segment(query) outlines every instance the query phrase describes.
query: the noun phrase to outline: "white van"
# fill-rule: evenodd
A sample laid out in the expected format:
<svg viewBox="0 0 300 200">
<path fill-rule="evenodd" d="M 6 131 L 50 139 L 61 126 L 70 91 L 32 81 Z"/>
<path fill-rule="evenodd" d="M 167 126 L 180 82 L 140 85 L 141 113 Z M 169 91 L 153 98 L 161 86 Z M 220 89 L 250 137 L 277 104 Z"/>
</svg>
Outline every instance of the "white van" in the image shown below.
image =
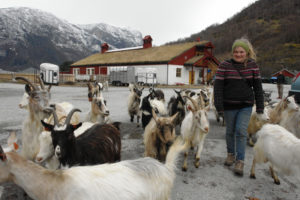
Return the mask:
<svg viewBox="0 0 300 200">
<path fill-rule="evenodd" d="M 40 75 L 45 84 L 53 84 L 58 85 L 59 81 L 59 66 L 55 65 L 56 64 L 46 63 L 42 63 L 40 66 Z"/>
</svg>

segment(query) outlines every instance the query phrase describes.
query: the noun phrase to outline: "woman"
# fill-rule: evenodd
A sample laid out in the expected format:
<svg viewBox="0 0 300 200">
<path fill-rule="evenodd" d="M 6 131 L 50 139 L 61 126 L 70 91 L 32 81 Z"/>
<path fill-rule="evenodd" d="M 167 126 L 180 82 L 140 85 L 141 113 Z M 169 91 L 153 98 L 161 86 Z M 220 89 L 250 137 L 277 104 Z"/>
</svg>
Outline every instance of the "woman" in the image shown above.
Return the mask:
<svg viewBox="0 0 300 200">
<path fill-rule="evenodd" d="M 247 129 L 251 114 L 254 101 L 256 104 L 256 113 L 263 113 L 264 107 L 264 99 L 261 78 L 259 68 L 255 62 L 256 56 L 252 46 L 247 39 L 242 38 L 235 41 L 232 46 L 232 58 L 221 63 L 216 74 L 214 89 L 214 98 L 215 106 L 219 114 L 225 118 L 226 128 L 226 136 L 227 152 L 228 154 L 224 164 L 228 166 L 235 164 L 234 170 L 235 174 L 242 176 L 243 174 L 245 151 L 247 136 Z"/>
</svg>

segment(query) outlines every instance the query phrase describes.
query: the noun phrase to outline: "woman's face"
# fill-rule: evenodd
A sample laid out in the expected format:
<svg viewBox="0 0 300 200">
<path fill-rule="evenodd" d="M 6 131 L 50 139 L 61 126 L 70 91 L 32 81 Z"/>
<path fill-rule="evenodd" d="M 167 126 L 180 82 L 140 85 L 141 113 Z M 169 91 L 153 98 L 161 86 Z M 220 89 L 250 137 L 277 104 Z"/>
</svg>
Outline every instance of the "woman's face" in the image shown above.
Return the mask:
<svg viewBox="0 0 300 200">
<path fill-rule="evenodd" d="M 240 47 L 236 47 L 233 52 L 233 58 L 235 61 L 240 63 L 244 63 L 247 58 L 247 53 L 244 48 Z"/>
</svg>

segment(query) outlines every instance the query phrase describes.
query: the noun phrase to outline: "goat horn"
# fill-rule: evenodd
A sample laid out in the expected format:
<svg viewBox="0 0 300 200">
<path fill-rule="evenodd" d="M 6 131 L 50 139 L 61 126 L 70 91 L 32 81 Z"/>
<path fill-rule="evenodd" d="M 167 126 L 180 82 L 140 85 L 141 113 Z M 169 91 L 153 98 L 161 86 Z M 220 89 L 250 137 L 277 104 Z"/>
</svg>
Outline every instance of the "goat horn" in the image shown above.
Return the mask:
<svg viewBox="0 0 300 200">
<path fill-rule="evenodd" d="M 52 113 L 54 122 L 54 126 L 57 125 L 59 126 L 60 125 L 59 122 L 58 117 L 55 110 L 55 106 L 53 107 L 48 107 L 43 109 L 44 111 L 48 111 L 48 112 Z"/>
<path fill-rule="evenodd" d="M 199 97 L 200 99 L 200 107 L 202 110 L 205 106 L 205 105 L 202 94 L 206 95 L 205 94 L 201 89 Z"/>
<path fill-rule="evenodd" d="M 185 97 L 188 98 L 192 103 L 195 109 L 195 110 L 199 110 L 198 104 L 195 100 L 188 96 Z"/>
<path fill-rule="evenodd" d="M 153 108 L 152 110 L 152 114 L 153 118 L 157 124 L 157 116 Z"/>
<path fill-rule="evenodd" d="M 65 123 L 67 125 L 70 123 L 72 116 L 76 111 L 81 112 L 81 110 L 76 108 L 72 109 L 69 113 L 66 118 Z"/>
<path fill-rule="evenodd" d="M 39 75 L 38 78 L 42 91 L 43 90 L 45 90 L 45 86 L 43 81 Z"/>
<path fill-rule="evenodd" d="M 26 78 L 24 77 L 15 77 L 15 80 L 20 80 L 24 81 L 29 85 L 35 90 L 37 90 L 36 86 L 30 81 Z"/>
</svg>

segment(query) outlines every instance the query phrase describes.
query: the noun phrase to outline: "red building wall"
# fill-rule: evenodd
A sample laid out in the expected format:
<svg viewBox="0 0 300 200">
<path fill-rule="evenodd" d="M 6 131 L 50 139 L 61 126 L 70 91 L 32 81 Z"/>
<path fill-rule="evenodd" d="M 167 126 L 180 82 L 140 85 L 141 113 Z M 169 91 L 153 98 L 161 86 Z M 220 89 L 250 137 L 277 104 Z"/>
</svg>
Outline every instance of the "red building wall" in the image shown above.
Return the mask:
<svg viewBox="0 0 300 200">
<path fill-rule="evenodd" d="M 187 60 L 195 56 L 196 52 L 196 47 L 194 47 L 190 49 L 179 56 L 170 61 L 169 64 L 179 65 L 183 65 Z"/>
</svg>

